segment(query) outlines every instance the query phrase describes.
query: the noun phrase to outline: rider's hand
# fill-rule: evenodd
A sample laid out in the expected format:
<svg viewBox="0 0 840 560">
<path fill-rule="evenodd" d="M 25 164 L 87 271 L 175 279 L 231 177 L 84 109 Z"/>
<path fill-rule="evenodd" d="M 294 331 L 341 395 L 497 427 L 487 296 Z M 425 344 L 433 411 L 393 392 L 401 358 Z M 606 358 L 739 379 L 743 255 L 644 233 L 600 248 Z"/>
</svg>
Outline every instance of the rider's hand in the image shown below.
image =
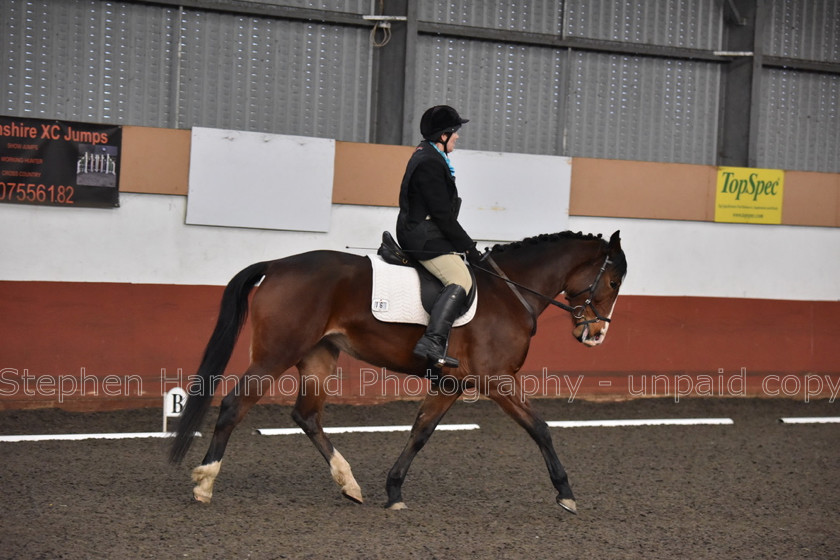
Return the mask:
<svg viewBox="0 0 840 560">
<path fill-rule="evenodd" d="M 481 264 L 484 258 L 485 254 L 480 252 L 474 243 L 473 246 L 466 250 L 465 254 L 468 262 L 474 265 Z"/>
</svg>

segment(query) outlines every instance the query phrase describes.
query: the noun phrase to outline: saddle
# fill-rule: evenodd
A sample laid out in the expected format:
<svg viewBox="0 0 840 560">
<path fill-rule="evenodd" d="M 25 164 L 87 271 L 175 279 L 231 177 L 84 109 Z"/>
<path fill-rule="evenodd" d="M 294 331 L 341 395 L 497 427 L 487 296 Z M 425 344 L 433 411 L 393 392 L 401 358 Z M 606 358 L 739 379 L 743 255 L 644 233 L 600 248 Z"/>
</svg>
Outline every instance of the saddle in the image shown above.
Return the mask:
<svg viewBox="0 0 840 560">
<path fill-rule="evenodd" d="M 426 312 L 429 313 L 437 297 L 443 288 L 443 283 L 415 259 L 406 253 L 388 231 L 382 233 L 382 242 L 377 253 L 386 263 L 394 265 L 414 268 L 417 272 L 420 280 L 421 303 Z M 474 270 L 468 266 L 472 281 L 472 287 L 459 315 L 466 313 L 473 305 L 476 295 L 476 284 Z"/>
</svg>

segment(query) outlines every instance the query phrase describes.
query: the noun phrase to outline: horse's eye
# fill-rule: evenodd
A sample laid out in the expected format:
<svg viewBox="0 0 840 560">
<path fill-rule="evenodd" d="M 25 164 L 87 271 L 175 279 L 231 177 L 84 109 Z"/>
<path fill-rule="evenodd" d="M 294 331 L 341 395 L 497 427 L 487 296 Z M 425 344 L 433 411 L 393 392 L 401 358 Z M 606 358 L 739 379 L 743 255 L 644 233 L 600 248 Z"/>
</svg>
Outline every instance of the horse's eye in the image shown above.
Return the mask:
<svg viewBox="0 0 840 560">
<path fill-rule="evenodd" d="M 616 289 L 617 289 L 619 285 L 618 282 L 614 281 L 611 280 L 609 283 L 610 287 L 615 290 Z"/>
</svg>

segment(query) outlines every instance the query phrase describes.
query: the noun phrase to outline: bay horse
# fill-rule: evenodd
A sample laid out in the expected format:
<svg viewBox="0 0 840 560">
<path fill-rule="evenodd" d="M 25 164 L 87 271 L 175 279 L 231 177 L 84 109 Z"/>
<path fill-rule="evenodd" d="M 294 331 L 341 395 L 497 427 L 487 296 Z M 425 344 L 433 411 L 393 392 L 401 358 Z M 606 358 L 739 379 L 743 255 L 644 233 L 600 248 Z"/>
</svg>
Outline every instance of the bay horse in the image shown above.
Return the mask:
<svg viewBox="0 0 840 560">
<path fill-rule="evenodd" d="M 340 351 L 370 364 L 410 375 L 429 377 L 428 364 L 411 353 L 424 328 L 420 325 L 386 323 L 376 320 L 371 312 L 372 272 L 368 258 L 336 251 L 313 251 L 248 266 L 233 277 L 225 289 L 217 322 L 189 391 L 187 402 L 170 451 L 170 461 L 177 463 L 183 459 L 210 406 L 216 384 L 223 375 L 249 310 L 249 294 L 259 282 L 250 304 L 252 331 L 251 362 L 235 388 L 223 399 L 215 429 L 203 461 L 192 473 L 195 500 L 209 503 L 228 440 L 237 424 L 283 372 L 296 365 L 300 376 L 299 393 L 291 415 L 329 464 L 331 476 L 348 499 L 362 503 L 362 494 L 349 465 L 322 430 L 322 413 L 327 393 L 323 384 L 334 374 Z M 386 478 L 387 508 L 405 508 L 401 489 L 411 463 L 455 401 L 467 387 L 494 401 L 533 437 L 544 458 L 559 506 L 576 514 L 576 502 L 565 471 L 554 449 L 547 424 L 534 413 L 517 377 L 536 329 L 537 317 L 552 303 L 571 312 L 573 337 L 589 347 L 599 345 L 604 339 L 627 265 L 617 230 L 607 242 L 599 236 L 568 232 L 545 234 L 506 245 L 496 245 L 475 268 L 479 300 L 473 320 L 452 330 L 448 352 L 460 360 L 459 367 L 443 371 L 437 382 L 454 381 L 454 390 L 430 390 L 420 406 L 407 443 Z M 564 292 L 568 305 L 553 299 Z"/>
</svg>

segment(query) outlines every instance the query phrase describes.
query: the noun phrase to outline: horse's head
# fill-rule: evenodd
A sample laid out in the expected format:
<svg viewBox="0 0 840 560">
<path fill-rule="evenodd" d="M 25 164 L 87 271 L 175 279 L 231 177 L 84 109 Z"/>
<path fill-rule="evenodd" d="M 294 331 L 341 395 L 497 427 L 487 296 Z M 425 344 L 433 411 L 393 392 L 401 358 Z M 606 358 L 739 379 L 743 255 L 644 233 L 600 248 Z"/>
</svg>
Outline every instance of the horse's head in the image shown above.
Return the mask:
<svg viewBox="0 0 840 560">
<path fill-rule="evenodd" d="M 566 289 L 566 299 L 574 309 L 571 315 L 574 326 L 572 332 L 574 337 L 587 346 L 597 346 L 604 341 L 617 297 L 627 269 L 626 259 L 620 245 L 619 231 L 615 231 L 597 257 L 583 263 L 574 270 L 568 279 Z"/>
</svg>

